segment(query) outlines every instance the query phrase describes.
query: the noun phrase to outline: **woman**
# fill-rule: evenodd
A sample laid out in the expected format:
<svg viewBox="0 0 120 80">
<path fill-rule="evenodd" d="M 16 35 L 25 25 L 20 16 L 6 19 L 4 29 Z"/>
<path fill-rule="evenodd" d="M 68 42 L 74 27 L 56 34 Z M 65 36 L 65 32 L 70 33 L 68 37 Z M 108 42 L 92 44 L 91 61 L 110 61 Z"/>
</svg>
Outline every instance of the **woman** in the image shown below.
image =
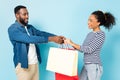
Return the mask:
<svg viewBox="0 0 120 80">
<path fill-rule="evenodd" d="M 113 15 L 112 14 L 107 12 L 105 13 L 104 13 L 101 11 L 96 11 L 94 12 L 93 12 L 90 16 L 88 20 L 88 24 L 89 28 L 93 30 L 92 32 L 88 33 L 88 34 L 82 45 L 79 45 L 73 42 L 69 39 L 67 39 L 66 38 L 65 43 L 69 44 L 75 48 L 76 49 L 84 53 L 84 67 L 83 67 L 81 72 L 80 75 L 80 80 L 99 80 L 101 79 L 102 71 L 103 73 L 102 64 L 100 58 L 100 51 L 104 42 L 105 38 L 105 34 L 100 28 L 100 26 L 104 26 L 106 29 L 110 30 L 115 23 L 115 19 Z"/>
</svg>

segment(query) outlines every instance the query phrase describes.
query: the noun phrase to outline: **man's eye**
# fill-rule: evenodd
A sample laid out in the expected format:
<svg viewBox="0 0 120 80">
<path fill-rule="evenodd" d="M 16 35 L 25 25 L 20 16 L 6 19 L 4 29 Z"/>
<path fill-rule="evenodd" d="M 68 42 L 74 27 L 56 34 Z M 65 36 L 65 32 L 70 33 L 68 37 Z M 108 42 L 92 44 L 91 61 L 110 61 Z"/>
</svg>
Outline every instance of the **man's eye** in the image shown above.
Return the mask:
<svg viewBox="0 0 120 80">
<path fill-rule="evenodd" d="M 24 16 L 28 14 L 23 14 Z"/>
</svg>

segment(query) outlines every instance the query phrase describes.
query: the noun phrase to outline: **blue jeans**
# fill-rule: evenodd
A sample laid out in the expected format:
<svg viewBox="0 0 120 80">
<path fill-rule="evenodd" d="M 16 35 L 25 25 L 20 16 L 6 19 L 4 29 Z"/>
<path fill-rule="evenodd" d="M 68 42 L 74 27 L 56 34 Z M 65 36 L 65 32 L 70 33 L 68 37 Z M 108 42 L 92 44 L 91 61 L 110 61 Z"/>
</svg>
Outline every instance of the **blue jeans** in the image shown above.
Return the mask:
<svg viewBox="0 0 120 80">
<path fill-rule="evenodd" d="M 82 69 L 81 73 L 80 74 L 80 80 L 100 80 L 103 72 L 103 70 L 102 66 L 101 66 L 97 64 L 85 64 L 83 68 Z"/>
</svg>

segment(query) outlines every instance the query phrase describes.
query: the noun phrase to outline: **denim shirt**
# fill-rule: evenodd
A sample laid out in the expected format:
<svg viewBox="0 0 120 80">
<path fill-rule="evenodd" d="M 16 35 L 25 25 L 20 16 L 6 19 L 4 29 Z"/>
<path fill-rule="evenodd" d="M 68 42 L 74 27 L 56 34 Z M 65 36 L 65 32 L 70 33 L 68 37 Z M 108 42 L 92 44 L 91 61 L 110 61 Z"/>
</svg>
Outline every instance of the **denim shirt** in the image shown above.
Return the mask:
<svg viewBox="0 0 120 80">
<path fill-rule="evenodd" d="M 16 67 L 18 63 L 21 63 L 21 67 L 24 68 L 28 68 L 28 54 L 29 44 L 31 43 L 35 44 L 36 48 L 37 55 L 39 63 L 40 62 L 41 64 L 41 58 L 39 49 L 38 44 L 39 43 L 47 43 L 48 41 L 48 37 L 51 36 L 56 36 L 53 34 L 38 30 L 31 25 L 29 25 L 28 23 L 27 28 L 30 34 L 30 36 L 28 35 L 26 31 L 24 26 L 22 26 L 19 22 L 15 21 L 15 23 L 11 25 L 8 29 L 9 38 L 13 46 L 14 57 L 13 58 L 14 63 L 15 67 Z"/>
</svg>

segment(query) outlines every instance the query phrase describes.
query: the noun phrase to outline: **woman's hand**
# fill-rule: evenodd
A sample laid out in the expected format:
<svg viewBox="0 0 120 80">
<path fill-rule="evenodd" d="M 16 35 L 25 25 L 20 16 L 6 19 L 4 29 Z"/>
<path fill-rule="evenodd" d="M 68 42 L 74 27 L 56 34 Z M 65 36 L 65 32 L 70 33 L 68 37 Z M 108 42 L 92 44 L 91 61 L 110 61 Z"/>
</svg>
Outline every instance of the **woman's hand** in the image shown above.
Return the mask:
<svg viewBox="0 0 120 80">
<path fill-rule="evenodd" d="M 80 50 L 80 45 L 76 44 L 77 43 L 72 42 L 72 40 L 66 38 L 64 41 L 64 44 L 69 44 L 74 48 L 78 50 Z"/>
<path fill-rule="evenodd" d="M 70 44 L 70 46 L 73 42 L 69 39 L 66 38 L 64 41 L 65 44 Z"/>
</svg>

